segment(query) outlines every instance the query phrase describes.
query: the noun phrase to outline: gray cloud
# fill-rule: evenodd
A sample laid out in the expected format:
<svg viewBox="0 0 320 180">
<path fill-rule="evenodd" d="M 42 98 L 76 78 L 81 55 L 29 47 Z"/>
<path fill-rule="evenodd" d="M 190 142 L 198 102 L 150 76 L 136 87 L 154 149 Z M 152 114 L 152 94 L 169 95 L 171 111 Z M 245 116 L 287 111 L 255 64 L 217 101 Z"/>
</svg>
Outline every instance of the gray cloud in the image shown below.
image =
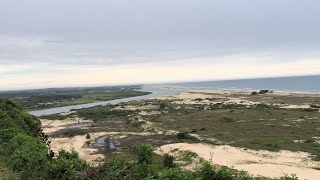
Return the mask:
<svg viewBox="0 0 320 180">
<path fill-rule="evenodd" d="M 265 51 L 278 48 L 288 48 L 293 51 L 301 49 L 318 49 L 320 37 L 319 33 L 320 25 L 316 22 L 320 17 L 318 9 L 320 2 L 308 0 L 304 1 L 294 0 L 284 0 L 280 1 L 274 0 L 258 1 L 244 0 L 240 1 L 234 0 L 219 1 L 205 0 L 163 0 L 159 1 L 139 0 L 135 1 L 127 0 L 110 0 L 106 1 L 94 0 L 61 0 L 53 1 L 31 0 L 27 1 L 9 0 L 1 0 L 0 5 L 0 33 L 9 36 L 9 41 L 17 41 L 12 44 L 0 46 L 1 59 L 24 61 L 28 59 L 36 61 L 46 61 L 54 59 L 74 63 L 72 59 L 78 58 L 84 62 L 89 62 L 123 63 L 141 61 L 152 61 L 156 57 L 163 60 L 171 60 L 199 56 L 213 56 L 244 52 Z"/>
<path fill-rule="evenodd" d="M 232 56 L 255 59 L 244 66 L 263 64 L 278 64 L 282 62 L 296 62 L 305 59 L 319 59 L 320 25 L 318 21 L 320 17 L 320 2 L 312 0 L 263 0 L 259 1 L 245 0 L 151 0 L 57 0 L 53 1 L 33 0 L 24 1 L 18 0 L 0 0 L 0 65 L 13 65 L 17 64 L 30 65 L 31 68 L 0 72 L 0 77 L 33 73 L 38 70 L 33 66 L 43 63 L 50 65 L 46 71 L 36 73 L 41 74 L 66 72 L 62 66 L 78 66 L 84 65 L 109 67 L 108 66 L 137 64 L 168 63 L 178 63 L 182 66 L 189 61 L 196 61 L 200 64 L 227 63 L 233 64 L 240 61 Z M 51 64 L 60 66 L 55 68 Z"/>
</svg>

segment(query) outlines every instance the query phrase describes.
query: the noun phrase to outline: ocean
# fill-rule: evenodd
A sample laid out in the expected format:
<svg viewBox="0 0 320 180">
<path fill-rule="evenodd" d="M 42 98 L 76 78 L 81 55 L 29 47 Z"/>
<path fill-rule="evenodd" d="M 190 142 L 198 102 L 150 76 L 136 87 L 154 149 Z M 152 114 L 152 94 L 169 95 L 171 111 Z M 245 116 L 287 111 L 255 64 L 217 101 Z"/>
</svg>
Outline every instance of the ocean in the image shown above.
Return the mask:
<svg viewBox="0 0 320 180">
<path fill-rule="evenodd" d="M 269 78 L 247 79 L 234 80 L 212 81 L 192 82 L 176 83 L 164 84 L 167 86 L 198 89 L 228 89 L 237 90 L 256 91 L 264 89 L 277 91 L 280 92 L 285 92 L 308 93 L 320 93 L 320 75 L 313 76 L 305 76 L 289 77 Z"/>
</svg>

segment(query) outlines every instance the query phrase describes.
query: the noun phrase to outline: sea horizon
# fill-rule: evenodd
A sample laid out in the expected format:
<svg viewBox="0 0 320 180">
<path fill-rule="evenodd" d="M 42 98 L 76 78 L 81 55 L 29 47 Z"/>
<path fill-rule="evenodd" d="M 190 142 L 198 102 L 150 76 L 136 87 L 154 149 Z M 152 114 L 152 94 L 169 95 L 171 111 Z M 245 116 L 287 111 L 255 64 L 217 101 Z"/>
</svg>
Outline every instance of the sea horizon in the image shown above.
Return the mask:
<svg viewBox="0 0 320 180">
<path fill-rule="evenodd" d="M 181 88 L 202 89 L 213 89 L 236 90 L 251 91 L 268 90 L 272 90 L 276 92 L 284 92 L 310 94 L 315 94 L 320 93 L 320 75 L 309 75 L 305 76 L 291 76 L 283 77 L 261 78 L 235 79 L 231 80 L 223 80 L 201 81 L 186 82 L 166 83 L 160 85 L 171 87 Z"/>
</svg>

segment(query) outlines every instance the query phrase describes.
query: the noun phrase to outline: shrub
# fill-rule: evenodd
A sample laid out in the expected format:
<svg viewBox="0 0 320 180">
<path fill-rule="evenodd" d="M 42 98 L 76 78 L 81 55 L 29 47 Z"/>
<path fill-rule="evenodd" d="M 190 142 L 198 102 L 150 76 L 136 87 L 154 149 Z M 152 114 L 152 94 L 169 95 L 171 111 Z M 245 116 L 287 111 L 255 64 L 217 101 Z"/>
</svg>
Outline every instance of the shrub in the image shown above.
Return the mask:
<svg viewBox="0 0 320 180">
<path fill-rule="evenodd" d="M 250 94 L 253 95 L 258 95 L 258 92 L 254 91 Z"/>
<path fill-rule="evenodd" d="M 181 132 L 183 133 L 178 133 L 177 136 L 178 139 L 181 140 L 196 140 L 196 138 L 190 135 L 186 132 Z"/>
<path fill-rule="evenodd" d="M 160 109 L 165 109 L 167 106 L 167 104 L 162 102 L 161 104 L 160 102 Z"/>
<path fill-rule="evenodd" d="M 163 163 L 164 167 L 173 168 L 177 166 L 174 164 L 174 157 L 166 153 L 165 155 L 164 153 L 164 158 Z"/>
<path fill-rule="evenodd" d="M 311 138 L 306 140 L 305 139 L 304 143 L 315 143 L 316 142 L 315 139 Z"/>
<path fill-rule="evenodd" d="M 98 173 L 99 173 L 98 178 L 99 179 L 103 180 L 116 179 L 131 179 L 133 178 L 133 174 L 132 173 L 134 164 L 128 160 L 124 158 L 120 157 L 113 157 L 111 158 L 106 160 L 104 164 L 100 167 Z"/>
<path fill-rule="evenodd" d="M 85 161 L 80 159 L 78 153 L 73 150 L 70 152 L 64 150 L 60 150 L 57 158 L 52 160 L 52 161 L 47 167 L 47 179 L 68 180 L 84 179 L 85 174 L 84 173 L 89 167 L 89 166 Z"/>
<path fill-rule="evenodd" d="M 320 105 L 311 104 L 310 107 L 313 108 L 320 108 Z"/>
<path fill-rule="evenodd" d="M 86 139 L 91 139 L 91 137 L 89 133 L 86 134 Z"/>
<path fill-rule="evenodd" d="M 192 180 L 197 179 L 193 173 L 189 171 L 182 171 L 178 169 L 174 168 L 169 168 L 171 169 L 164 168 L 166 169 L 162 169 L 158 174 L 158 177 L 155 179 L 162 180 Z"/>
<path fill-rule="evenodd" d="M 234 177 L 234 173 L 232 173 L 229 169 L 223 168 L 217 169 L 210 164 L 209 162 L 205 162 L 202 166 L 197 172 L 200 179 L 205 180 L 231 180 L 235 179 Z"/>
<path fill-rule="evenodd" d="M 45 144 L 39 139 L 28 136 L 22 134 L 18 134 L 11 140 L 9 144 L 9 149 L 12 151 L 8 157 L 8 163 L 12 170 L 20 174 L 21 178 L 26 179 L 38 177 L 41 175 L 41 170 L 43 170 L 48 161 L 47 158 L 47 148 Z"/>
<path fill-rule="evenodd" d="M 265 94 L 269 92 L 269 90 L 259 90 L 261 91 L 257 94 Z"/>
<path fill-rule="evenodd" d="M 137 144 L 136 147 L 138 158 L 138 163 L 141 164 L 152 164 L 153 162 L 153 152 L 154 148 L 149 145 L 141 143 L 139 144 Z"/>
</svg>

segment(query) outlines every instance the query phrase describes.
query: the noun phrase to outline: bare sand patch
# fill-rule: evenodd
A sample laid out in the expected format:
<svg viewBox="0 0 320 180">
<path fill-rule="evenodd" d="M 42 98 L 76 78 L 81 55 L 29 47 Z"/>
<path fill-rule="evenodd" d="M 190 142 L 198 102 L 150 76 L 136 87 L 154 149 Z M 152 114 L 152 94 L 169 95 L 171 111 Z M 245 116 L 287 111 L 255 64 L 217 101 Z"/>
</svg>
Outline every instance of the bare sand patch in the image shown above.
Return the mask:
<svg viewBox="0 0 320 180">
<path fill-rule="evenodd" d="M 130 135 L 134 135 L 147 136 L 154 135 L 157 133 L 141 132 L 143 133 L 129 132 L 97 132 L 93 133 L 89 133 L 91 138 L 87 139 L 85 135 L 80 135 L 72 137 L 58 138 L 48 138 L 51 142 L 51 150 L 57 155 L 60 149 L 64 149 L 68 151 L 74 150 L 79 153 L 79 157 L 84 160 L 94 165 L 96 165 L 104 159 L 104 156 L 98 149 L 87 147 L 87 142 L 94 142 L 99 138 L 104 136 L 109 135 L 114 138 L 124 138 Z"/>
<path fill-rule="evenodd" d="M 294 174 L 301 179 L 318 180 L 320 176 L 320 170 L 315 170 L 320 166 L 319 162 L 312 161 L 310 158 L 310 154 L 302 152 L 297 152 L 283 151 L 277 152 L 263 151 L 247 150 L 226 145 L 222 146 L 218 146 L 203 144 L 198 144 L 179 143 L 175 144 L 171 144 L 162 146 L 155 151 L 160 154 L 164 153 L 168 153 L 172 150 L 177 148 L 182 151 L 191 151 L 197 153 L 199 157 L 212 162 L 213 163 L 219 165 L 227 166 L 234 169 L 247 171 L 251 174 L 259 176 L 272 177 L 274 178 L 283 176 L 289 174 L 289 175 Z"/>
<path fill-rule="evenodd" d="M 280 104 L 281 108 L 294 109 L 306 109 L 310 108 L 310 105 L 306 104 L 302 105 L 281 105 Z"/>
<path fill-rule="evenodd" d="M 52 143 L 51 144 L 51 149 L 54 153 L 58 154 L 58 153 L 60 149 L 64 149 L 68 151 L 74 150 L 79 153 L 79 158 L 83 159 L 92 164 L 96 164 L 100 162 L 100 161 L 104 159 L 103 155 L 99 153 L 98 149 L 91 148 L 85 147 L 87 141 L 91 141 L 94 140 L 99 137 L 105 135 L 105 133 L 101 132 L 97 133 L 91 133 L 90 135 L 90 139 L 86 139 L 86 135 L 82 135 L 76 136 L 69 138 L 49 138 Z"/>
<path fill-rule="evenodd" d="M 137 106 L 129 105 L 127 106 L 120 106 L 113 108 L 116 110 L 127 110 L 131 111 L 140 110 L 148 110 L 157 109 L 160 107 L 158 106 L 153 105 Z"/>
<path fill-rule="evenodd" d="M 166 100 L 175 100 L 174 103 L 179 104 L 209 104 L 214 103 L 212 104 L 219 103 L 230 103 L 237 104 L 250 105 L 255 104 L 255 102 L 239 98 L 229 97 L 227 96 L 234 95 L 242 95 L 247 96 L 251 94 L 248 92 L 243 91 L 227 90 L 221 90 L 217 89 L 209 90 L 196 90 L 184 89 L 188 91 L 187 92 L 183 92 L 179 94 L 172 96 L 164 96 L 155 98 L 155 99 Z"/>
<path fill-rule="evenodd" d="M 40 120 L 42 125 L 43 131 L 43 132 L 47 134 L 51 133 L 67 128 L 69 126 L 75 125 L 76 124 L 87 123 L 91 123 L 94 121 L 88 120 L 84 120 L 80 118 L 67 118 L 69 119 L 61 120 L 50 120 L 42 119 Z"/>
<path fill-rule="evenodd" d="M 162 114 L 162 112 L 158 111 L 143 111 L 139 112 L 139 115 L 144 116 L 157 115 Z"/>
</svg>

